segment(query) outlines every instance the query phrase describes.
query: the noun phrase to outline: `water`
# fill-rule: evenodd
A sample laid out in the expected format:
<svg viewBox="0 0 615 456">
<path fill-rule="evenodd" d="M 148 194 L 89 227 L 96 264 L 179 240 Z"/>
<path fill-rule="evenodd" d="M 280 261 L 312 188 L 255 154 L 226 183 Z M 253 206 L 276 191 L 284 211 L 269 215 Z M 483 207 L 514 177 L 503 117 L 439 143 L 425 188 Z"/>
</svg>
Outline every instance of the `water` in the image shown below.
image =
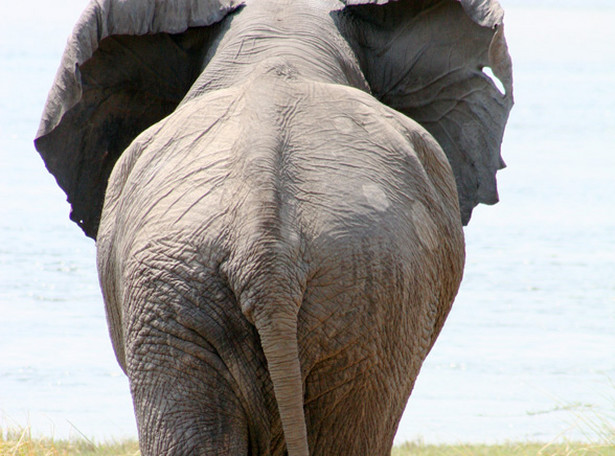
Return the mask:
<svg viewBox="0 0 615 456">
<path fill-rule="evenodd" d="M 397 434 L 397 442 L 422 437 L 429 442 L 487 442 L 523 439 L 596 438 L 589 421 L 615 423 L 615 183 L 615 28 L 615 7 L 611 0 L 561 1 L 503 0 L 507 13 L 506 30 L 515 65 L 516 103 L 505 138 L 504 154 L 509 167 L 499 174 L 501 204 L 477 209 L 466 232 L 468 257 L 464 281 L 452 313 L 421 374 Z M 85 1 L 39 2 L 0 3 L 0 427 L 30 424 L 36 434 L 62 436 L 83 434 L 100 439 L 137 435 L 127 383 L 112 354 L 95 273 L 94 247 L 68 219 L 68 205 L 31 145 L 46 94 L 56 70 L 65 40 Z"/>
</svg>

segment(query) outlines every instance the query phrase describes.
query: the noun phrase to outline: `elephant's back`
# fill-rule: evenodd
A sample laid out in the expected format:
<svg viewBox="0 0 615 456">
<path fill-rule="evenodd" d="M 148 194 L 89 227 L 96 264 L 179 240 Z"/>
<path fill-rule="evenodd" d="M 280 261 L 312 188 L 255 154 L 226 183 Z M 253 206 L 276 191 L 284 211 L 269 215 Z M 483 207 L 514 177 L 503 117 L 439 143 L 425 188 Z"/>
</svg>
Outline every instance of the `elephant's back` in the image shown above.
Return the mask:
<svg viewBox="0 0 615 456">
<path fill-rule="evenodd" d="M 286 215 L 279 222 L 300 229 L 314 241 L 318 238 L 370 231 L 376 227 L 394 232 L 423 223 L 429 225 L 459 226 L 456 188 L 452 172 L 442 151 L 422 127 L 359 90 L 340 85 L 308 82 L 280 72 L 257 77 L 241 86 L 207 93 L 184 104 L 174 113 L 139 136 L 121 158 L 112 174 L 109 189 L 121 188 L 121 195 L 107 195 L 107 199 L 117 199 L 127 219 L 140 221 L 133 230 L 170 223 L 187 227 L 213 222 L 212 232 L 220 227 L 211 217 L 227 225 L 250 216 L 258 217 L 262 209 L 275 205 Z"/>
</svg>

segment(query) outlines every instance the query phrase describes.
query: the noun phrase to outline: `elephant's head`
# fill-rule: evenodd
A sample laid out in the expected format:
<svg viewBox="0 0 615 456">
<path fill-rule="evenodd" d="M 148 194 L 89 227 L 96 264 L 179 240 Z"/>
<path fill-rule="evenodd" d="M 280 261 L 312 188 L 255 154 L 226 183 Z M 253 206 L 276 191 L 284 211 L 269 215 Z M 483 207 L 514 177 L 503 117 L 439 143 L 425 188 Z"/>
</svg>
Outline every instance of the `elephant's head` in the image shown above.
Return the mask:
<svg viewBox="0 0 615 456">
<path fill-rule="evenodd" d="M 96 237 L 108 178 L 117 159 L 136 136 L 174 111 L 213 55 L 234 14 L 242 14 L 242 0 L 92 0 L 74 29 L 46 105 L 35 143 L 50 171 L 67 194 L 72 207 L 71 218 L 92 238 Z M 374 96 L 422 124 L 438 141 L 448 156 L 457 181 L 463 223 L 467 224 L 473 209 L 479 202 L 493 204 L 498 200 L 494 173 L 504 166 L 500 156 L 500 143 L 512 101 L 511 65 L 502 28 L 502 12 L 496 0 L 347 0 L 345 5 L 334 0 L 322 0 L 322 12 L 339 36 L 339 44 L 362 73 Z M 504 86 L 503 94 L 482 70 L 490 68 Z M 246 0 L 246 9 L 259 3 L 282 0 Z M 319 2 L 293 2 L 298 9 L 305 3 L 320 8 Z"/>
</svg>

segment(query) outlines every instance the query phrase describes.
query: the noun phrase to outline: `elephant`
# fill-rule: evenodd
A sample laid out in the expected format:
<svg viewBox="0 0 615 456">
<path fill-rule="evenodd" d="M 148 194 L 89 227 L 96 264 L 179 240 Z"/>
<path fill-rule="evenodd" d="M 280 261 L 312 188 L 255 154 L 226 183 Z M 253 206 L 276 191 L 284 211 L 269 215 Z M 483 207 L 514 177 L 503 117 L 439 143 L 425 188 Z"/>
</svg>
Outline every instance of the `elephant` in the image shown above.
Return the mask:
<svg viewBox="0 0 615 456">
<path fill-rule="evenodd" d="M 71 203 L 71 217 L 96 244 L 97 265 L 111 340 L 119 364 L 129 379 L 142 455 L 389 455 L 396 430 L 420 369 L 446 319 L 462 279 L 465 258 L 464 229 L 477 203 L 497 203 L 496 172 L 504 166 L 500 150 L 506 122 L 513 104 L 512 66 L 504 34 L 502 9 L 496 0 L 91 0 L 73 30 L 45 106 L 34 144 Z"/>
</svg>

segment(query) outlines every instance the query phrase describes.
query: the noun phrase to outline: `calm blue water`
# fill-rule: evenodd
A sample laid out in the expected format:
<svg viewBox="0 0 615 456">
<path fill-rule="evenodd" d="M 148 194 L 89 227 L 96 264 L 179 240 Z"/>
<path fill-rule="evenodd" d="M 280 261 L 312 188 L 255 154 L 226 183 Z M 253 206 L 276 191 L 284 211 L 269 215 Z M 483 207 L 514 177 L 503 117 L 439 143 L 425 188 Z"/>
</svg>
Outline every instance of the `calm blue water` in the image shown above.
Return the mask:
<svg viewBox="0 0 615 456">
<path fill-rule="evenodd" d="M 502 0 L 507 12 L 506 29 L 515 64 L 516 103 L 505 139 L 504 154 L 509 167 L 499 174 L 501 204 L 477 209 L 466 234 L 468 258 L 464 281 L 453 311 L 422 372 L 399 429 L 397 441 L 422 437 L 427 441 L 498 441 L 513 439 L 597 438 L 588 421 L 615 423 L 615 133 L 615 7 L 612 0 L 558 1 Z M 57 67 L 66 37 L 85 2 L 81 0 L 46 1 L 0 3 L 0 427 L 30 424 L 35 432 L 60 436 L 84 434 L 100 439 L 137 435 L 128 388 L 111 352 L 95 270 L 93 245 L 68 218 L 68 205 L 31 145 L 44 101 Z"/>
</svg>

